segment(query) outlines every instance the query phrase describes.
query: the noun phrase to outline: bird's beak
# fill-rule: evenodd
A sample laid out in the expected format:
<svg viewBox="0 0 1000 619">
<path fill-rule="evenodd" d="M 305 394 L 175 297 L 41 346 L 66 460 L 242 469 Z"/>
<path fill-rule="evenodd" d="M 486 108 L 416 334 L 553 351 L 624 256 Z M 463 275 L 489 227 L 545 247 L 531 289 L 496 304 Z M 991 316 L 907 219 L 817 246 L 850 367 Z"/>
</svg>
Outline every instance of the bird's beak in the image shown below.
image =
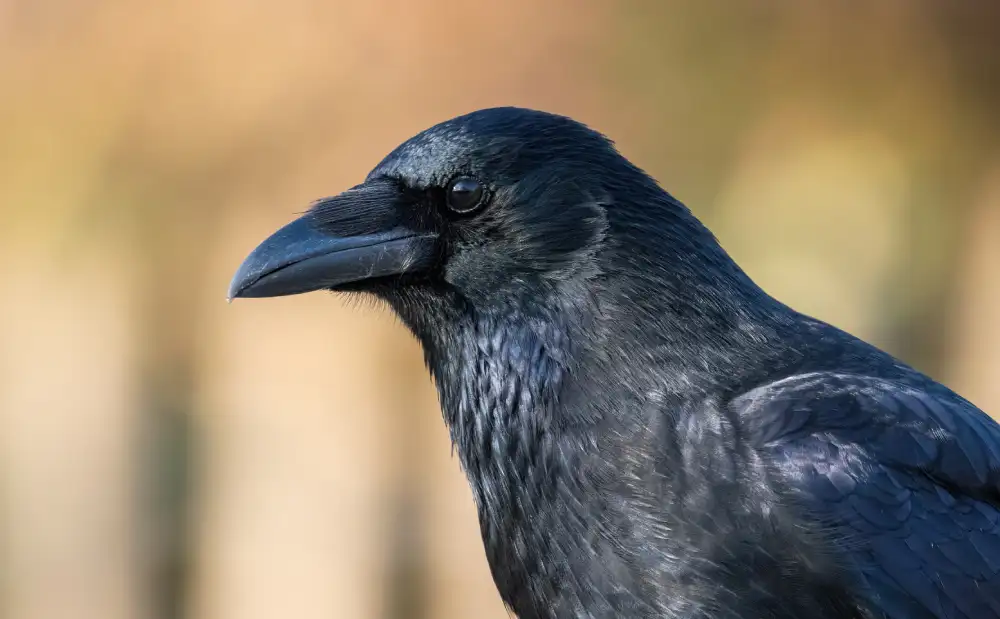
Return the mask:
<svg viewBox="0 0 1000 619">
<path fill-rule="evenodd" d="M 415 225 L 407 223 L 398 188 L 386 181 L 373 181 L 356 187 L 332 198 L 321 201 L 303 216 L 281 228 L 255 248 L 237 270 L 230 285 L 228 298 L 284 296 L 331 288 L 345 284 L 421 271 L 431 265 L 438 236 L 431 232 L 417 230 Z"/>
</svg>

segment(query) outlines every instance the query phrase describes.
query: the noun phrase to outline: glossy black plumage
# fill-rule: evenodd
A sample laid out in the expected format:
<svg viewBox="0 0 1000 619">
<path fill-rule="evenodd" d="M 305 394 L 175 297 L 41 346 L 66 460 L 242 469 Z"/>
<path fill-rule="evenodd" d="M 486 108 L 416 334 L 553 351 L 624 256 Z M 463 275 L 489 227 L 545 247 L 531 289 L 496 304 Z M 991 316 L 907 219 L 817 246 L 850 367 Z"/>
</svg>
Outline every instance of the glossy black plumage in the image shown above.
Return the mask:
<svg viewBox="0 0 1000 619">
<path fill-rule="evenodd" d="M 308 214 L 264 243 L 243 265 L 231 285 L 230 296 L 272 296 L 325 288 L 374 294 L 389 304 L 421 342 L 439 391 L 444 415 L 477 503 L 487 557 L 501 596 L 521 619 L 624 617 L 983 619 L 1000 617 L 1000 426 L 958 395 L 890 356 L 842 331 L 796 312 L 767 295 L 737 266 L 686 208 L 620 155 L 603 136 L 567 118 L 512 107 L 479 111 L 435 126 L 395 149 L 359 187 L 319 203 Z M 447 191 L 457 179 L 473 179 L 482 186 L 482 201 L 464 213 L 448 208 Z"/>
</svg>

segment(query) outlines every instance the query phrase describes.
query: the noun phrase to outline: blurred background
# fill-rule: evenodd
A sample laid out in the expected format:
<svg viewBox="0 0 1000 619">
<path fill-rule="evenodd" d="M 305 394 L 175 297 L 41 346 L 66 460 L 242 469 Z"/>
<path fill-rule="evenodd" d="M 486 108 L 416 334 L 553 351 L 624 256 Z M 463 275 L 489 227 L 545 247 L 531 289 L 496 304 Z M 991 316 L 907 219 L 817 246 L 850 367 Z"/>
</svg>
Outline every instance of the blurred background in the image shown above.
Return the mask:
<svg viewBox="0 0 1000 619">
<path fill-rule="evenodd" d="M 1000 3 L 897 0 L 873 3 L 507 1 L 501 2 L 285 0 L 273 1 L 0 0 L 0 617 L 14 619 L 505 618 L 482 552 L 472 500 L 453 457 L 418 347 L 392 317 L 322 294 L 225 304 L 228 279 L 250 248 L 316 199 L 355 185 L 396 144 L 432 124 L 479 107 L 514 104 L 569 114 L 604 132 L 715 229 L 726 247 L 766 289 L 795 306 L 870 340 L 955 388 L 990 413 L 1000 409 Z"/>
</svg>

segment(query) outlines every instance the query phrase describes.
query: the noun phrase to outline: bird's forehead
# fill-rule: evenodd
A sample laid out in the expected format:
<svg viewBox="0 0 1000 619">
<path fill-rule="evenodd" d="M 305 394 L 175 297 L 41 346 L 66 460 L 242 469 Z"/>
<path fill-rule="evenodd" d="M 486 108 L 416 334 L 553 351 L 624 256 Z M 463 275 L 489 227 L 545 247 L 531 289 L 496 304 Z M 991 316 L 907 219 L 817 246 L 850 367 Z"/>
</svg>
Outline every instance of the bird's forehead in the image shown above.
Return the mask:
<svg viewBox="0 0 1000 619">
<path fill-rule="evenodd" d="M 468 130 L 460 126 L 451 126 L 443 124 L 427 130 L 408 140 L 396 148 L 388 155 L 369 173 L 368 178 L 388 177 L 403 180 L 413 187 L 420 189 L 442 184 L 460 170 L 474 171 L 467 168 L 474 164 L 472 154 L 476 149 L 476 138 Z"/>
<path fill-rule="evenodd" d="M 543 149 L 540 144 L 551 144 L 553 139 L 583 138 L 592 137 L 586 128 L 568 118 L 544 112 L 514 107 L 481 110 L 440 123 L 411 138 L 396 148 L 369 174 L 368 178 L 389 177 L 400 179 L 417 188 L 443 184 L 456 174 L 464 173 L 490 176 L 510 171 L 511 166 L 527 153 Z"/>
</svg>

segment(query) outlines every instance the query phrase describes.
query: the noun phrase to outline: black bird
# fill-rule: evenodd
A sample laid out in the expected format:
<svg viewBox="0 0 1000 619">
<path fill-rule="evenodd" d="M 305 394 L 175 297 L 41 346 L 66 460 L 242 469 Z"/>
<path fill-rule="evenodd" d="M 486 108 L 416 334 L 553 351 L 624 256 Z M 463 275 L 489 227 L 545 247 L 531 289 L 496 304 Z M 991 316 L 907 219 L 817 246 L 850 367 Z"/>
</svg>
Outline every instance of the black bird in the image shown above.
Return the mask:
<svg viewBox="0 0 1000 619">
<path fill-rule="evenodd" d="M 795 311 L 768 295 L 741 270 L 689 210 L 620 154 L 604 136 L 566 117 L 514 107 L 476 111 L 434 126 L 400 145 L 369 174 L 365 182 L 317 204 L 255 248 L 234 276 L 229 297 L 268 297 L 322 289 L 369 293 L 387 303 L 421 342 L 452 437 L 475 498 L 489 565 L 503 601 L 521 618 L 802 618 L 985 619 L 1000 617 L 1000 426 L 964 398 L 891 356 L 841 330 Z"/>
</svg>

